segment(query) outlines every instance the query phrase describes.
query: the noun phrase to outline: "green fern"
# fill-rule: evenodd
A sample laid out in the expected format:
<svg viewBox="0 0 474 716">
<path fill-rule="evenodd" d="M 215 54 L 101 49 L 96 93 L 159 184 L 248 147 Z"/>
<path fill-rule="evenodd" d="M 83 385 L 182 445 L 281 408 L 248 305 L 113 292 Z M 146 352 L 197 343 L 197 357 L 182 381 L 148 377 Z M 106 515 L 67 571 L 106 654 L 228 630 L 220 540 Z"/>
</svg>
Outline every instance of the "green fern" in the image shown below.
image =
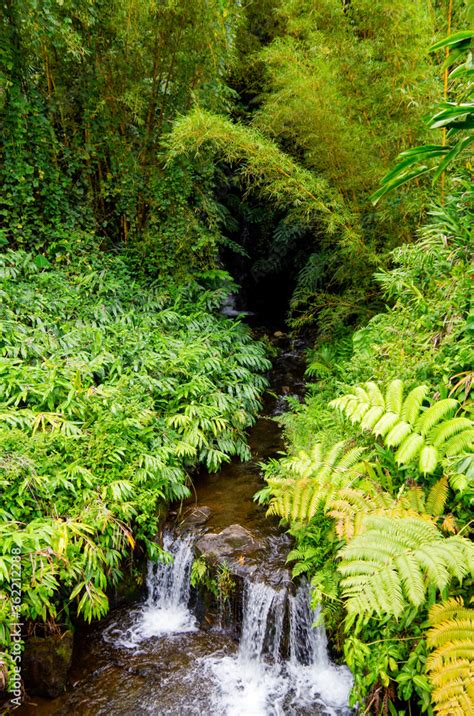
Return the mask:
<svg viewBox="0 0 474 716">
<path fill-rule="evenodd" d="M 435 516 L 439 516 L 443 514 L 448 495 L 448 476 L 444 476 L 432 486 L 426 498 L 426 509 L 428 513 Z"/>
<path fill-rule="evenodd" d="M 354 448 L 344 453 L 345 442 L 340 442 L 325 452 L 320 444 L 315 444 L 310 455 L 302 450 L 296 458 L 288 458 L 281 463 L 283 476 L 269 477 L 267 481 L 273 495 L 267 514 L 278 516 L 288 521 L 309 521 L 314 517 L 320 507 L 333 497 L 343 485 L 347 485 L 365 470 L 360 461 L 363 452 L 363 448 Z"/>
<path fill-rule="evenodd" d="M 442 514 L 448 493 L 447 478 L 443 477 L 431 489 L 427 499 L 422 488 L 418 486 L 413 486 L 403 492 L 396 498 L 389 493 L 380 489 L 379 485 L 365 480 L 363 486 L 359 488 L 350 486 L 341 488 L 334 497 L 330 497 L 326 502 L 326 514 L 335 520 L 335 528 L 338 536 L 348 541 L 364 531 L 366 518 L 373 515 L 384 515 L 393 519 L 398 519 L 402 517 L 414 517 L 428 521 L 435 522 L 434 517 Z"/>
<path fill-rule="evenodd" d="M 328 498 L 326 502 L 327 515 L 335 520 L 336 534 L 347 541 L 351 539 L 362 531 L 365 518 L 369 512 L 384 511 L 393 505 L 394 500 L 388 493 L 374 489 L 369 491 L 368 486 L 363 490 L 348 485 L 338 490 L 337 494 Z"/>
<path fill-rule="evenodd" d="M 452 598 L 440 604 L 435 605 L 430 609 L 429 620 L 431 628 L 428 633 L 428 644 L 433 650 L 427 661 L 427 670 L 433 691 L 432 695 L 435 711 L 441 716 L 463 716 L 474 713 L 474 610 L 465 607 L 461 598 Z"/>
<path fill-rule="evenodd" d="M 412 516 L 395 519 L 385 515 L 368 515 L 365 520 L 363 532 L 352 539 L 339 553 L 341 560 L 338 568 L 343 577 L 341 584 L 349 615 L 391 614 L 398 618 L 409 604 L 419 608 L 424 602 L 427 587 L 432 586 L 440 590 L 448 586 L 454 577 L 460 581 L 474 570 L 474 558 L 473 547 L 470 541 L 460 536 L 445 538 L 430 520 Z"/>
<path fill-rule="evenodd" d="M 427 386 L 422 385 L 415 388 L 403 399 L 403 382 L 395 379 L 387 386 L 384 396 L 376 383 L 370 382 L 354 387 L 353 391 L 331 402 L 330 405 L 341 411 L 354 423 L 359 423 L 363 429 L 368 430 L 380 437 L 388 447 L 396 449 L 395 458 L 400 466 L 410 466 L 417 460 L 419 472 L 429 474 L 434 472 L 444 457 L 452 457 L 473 449 L 474 443 L 474 422 L 466 417 L 451 417 L 459 406 L 457 401 L 451 398 L 440 400 L 423 410 L 422 406 L 428 390 Z"/>
</svg>

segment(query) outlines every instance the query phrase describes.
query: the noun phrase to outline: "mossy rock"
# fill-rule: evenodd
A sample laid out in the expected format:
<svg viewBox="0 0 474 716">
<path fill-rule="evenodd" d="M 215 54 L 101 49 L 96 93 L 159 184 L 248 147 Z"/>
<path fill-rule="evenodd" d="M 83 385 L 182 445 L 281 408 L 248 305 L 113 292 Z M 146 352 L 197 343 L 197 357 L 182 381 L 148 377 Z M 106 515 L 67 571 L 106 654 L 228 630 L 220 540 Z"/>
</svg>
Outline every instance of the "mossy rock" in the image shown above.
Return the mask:
<svg viewBox="0 0 474 716">
<path fill-rule="evenodd" d="M 22 665 L 22 672 L 26 690 L 31 695 L 55 698 L 65 691 L 69 669 L 72 661 L 73 645 L 73 635 L 70 631 L 59 635 L 52 635 L 45 637 L 39 637 L 33 636 L 26 639 Z"/>
</svg>

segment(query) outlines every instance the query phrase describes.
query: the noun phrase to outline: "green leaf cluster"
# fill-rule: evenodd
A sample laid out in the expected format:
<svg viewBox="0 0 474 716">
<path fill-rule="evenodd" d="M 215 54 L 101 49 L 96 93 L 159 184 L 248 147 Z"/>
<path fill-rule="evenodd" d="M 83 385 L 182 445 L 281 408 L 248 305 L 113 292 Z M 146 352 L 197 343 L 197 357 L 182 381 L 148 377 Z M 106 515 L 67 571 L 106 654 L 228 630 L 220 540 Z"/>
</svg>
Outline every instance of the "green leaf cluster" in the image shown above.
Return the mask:
<svg viewBox="0 0 474 716">
<path fill-rule="evenodd" d="M 23 596 L 20 616 L 27 624 L 37 621 L 69 626 L 78 615 L 89 621 L 107 613 L 110 588 L 118 582 L 138 547 L 155 560 L 161 552 L 154 540 L 158 522 L 168 502 L 188 497 L 193 470 L 200 464 L 212 472 L 234 456 L 249 459 L 245 431 L 254 421 L 266 381 L 262 374 L 270 367 L 263 345 L 253 341 L 247 328 L 221 316 L 218 310 L 227 291 L 228 277 L 220 271 L 182 284 L 146 284 L 135 279 L 124 256 L 96 255 L 87 244 L 81 252 L 78 238 L 75 263 L 53 266 L 41 255 L 9 250 L 0 255 L 0 482 L 2 497 L 0 512 L 0 579 L 2 618 L 6 619 L 1 646 L 8 651 L 11 604 L 12 555 L 17 547 L 21 554 Z"/>
<path fill-rule="evenodd" d="M 455 191 L 442 207 L 435 207 L 418 240 L 394 250 L 392 269 L 376 276 L 393 305 L 351 336 L 317 346 L 309 353 L 308 394 L 304 403 L 282 418 L 289 444 L 289 455 L 266 465 L 266 486 L 260 493 L 260 501 L 269 503 L 269 512 L 283 518 L 297 542 L 289 557 L 295 562 L 294 573 L 309 576 L 333 641 L 354 674 L 353 703 L 364 704 L 365 712 L 400 714 L 409 709 L 429 713 L 465 713 L 472 695 L 469 684 L 472 669 L 472 635 L 468 622 L 471 617 L 467 604 L 472 587 L 473 553 L 469 538 L 473 490 L 473 429 L 470 391 L 472 380 L 472 321 L 470 305 L 469 251 L 472 235 L 472 190 L 460 174 Z M 460 615 L 435 620 L 435 611 L 452 602 Z M 430 639 L 428 617 L 440 635 Z M 446 646 L 441 647 L 445 628 Z"/>
</svg>

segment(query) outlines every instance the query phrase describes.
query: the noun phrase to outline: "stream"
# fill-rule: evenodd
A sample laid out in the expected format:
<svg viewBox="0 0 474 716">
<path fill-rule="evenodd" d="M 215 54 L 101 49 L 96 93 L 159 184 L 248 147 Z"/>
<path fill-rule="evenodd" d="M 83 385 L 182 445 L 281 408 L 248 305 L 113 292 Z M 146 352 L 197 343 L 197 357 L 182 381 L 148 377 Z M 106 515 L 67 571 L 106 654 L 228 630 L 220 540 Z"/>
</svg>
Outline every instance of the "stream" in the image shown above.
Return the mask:
<svg viewBox="0 0 474 716">
<path fill-rule="evenodd" d="M 259 461 L 276 455 L 283 447 L 280 427 L 273 417 L 285 410 L 287 394 L 303 395 L 303 354 L 281 335 L 276 338 L 282 347 L 271 374 L 271 389 L 266 393 L 263 411 L 248 435 L 253 458 L 247 463 L 232 462 L 223 466 L 217 475 L 200 474 L 195 485 L 195 495 L 181 511 L 172 513 L 163 533 L 163 546 L 173 557 L 173 561 L 148 564 L 145 593 L 138 603 L 116 609 L 99 623 L 77 633 L 68 691 L 53 701 L 34 697 L 16 711 L 21 716 L 136 716 L 151 714 L 162 716 L 345 716 L 352 711 L 346 706 L 353 679 L 347 667 L 334 665 L 329 657 L 324 626 L 312 627 L 318 616 L 311 608 L 307 583 L 293 584 L 285 558 L 290 546 L 289 538 L 252 498 L 262 486 Z M 190 585 L 191 566 L 197 554 L 215 558 L 228 568 L 239 589 L 229 603 L 218 604 L 213 613 Z"/>
</svg>

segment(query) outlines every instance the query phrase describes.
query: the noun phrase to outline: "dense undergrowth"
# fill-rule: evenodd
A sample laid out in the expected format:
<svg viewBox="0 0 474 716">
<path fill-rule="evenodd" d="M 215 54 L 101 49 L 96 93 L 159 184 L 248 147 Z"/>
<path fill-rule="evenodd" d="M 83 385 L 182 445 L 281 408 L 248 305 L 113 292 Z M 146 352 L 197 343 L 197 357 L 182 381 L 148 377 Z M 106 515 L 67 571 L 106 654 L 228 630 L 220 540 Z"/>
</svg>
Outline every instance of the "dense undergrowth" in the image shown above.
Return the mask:
<svg viewBox="0 0 474 716">
<path fill-rule="evenodd" d="M 266 468 L 267 485 L 258 496 L 262 502 L 270 499 L 269 512 L 281 516 L 296 539 L 296 546 L 289 556 L 295 575 L 307 574 L 312 582 L 315 602 L 322 602 L 325 621 L 355 678 L 352 700 L 366 713 L 406 714 L 421 711 L 452 716 L 470 713 L 474 704 L 471 678 L 474 620 L 470 602 L 474 556 L 469 538 L 474 494 L 474 428 L 471 391 L 474 324 L 470 270 L 473 220 L 471 186 L 460 179 L 444 207 L 436 207 L 416 242 L 394 250 L 392 270 L 376 276 L 392 306 L 347 339 L 321 345 L 309 355 L 308 377 L 313 377 L 304 406 L 296 404 L 283 420 L 290 447 L 288 457 L 270 462 Z"/>
<path fill-rule="evenodd" d="M 472 277 L 472 30 L 471 2 L 411 0 L 195 0 L 185 3 L 174 0 L 3 0 L 0 12 L 0 184 L 0 587 L 0 692 L 11 663 L 13 621 L 25 621 L 23 636 L 41 623 L 46 633 L 106 613 L 109 593 L 137 551 L 160 557 L 154 537 L 164 505 L 188 495 L 193 472 L 200 463 L 212 471 L 230 457 L 248 458 L 245 431 L 256 415 L 268 365 L 263 349 L 242 325 L 226 321 L 217 310 L 233 285 L 222 266 L 248 283 L 266 306 L 287 302 L 290 330 L 318 336 L 317 348 L 309 356 L 307 401 L 283 418 L 290 454 L 266 467 L 267 484 L 259 498 L 288 523 L 296 539 L 295 574 L 308 574 L 337 648 L 356 676 L 353 698 L 366 713 L 410 714 L 420 710 L 449 716 L 474 713 L 474 696 L 467 683 L 474 647 L 469 569 L 473 483 L 471 390 L 474 323 L 470 301 Z M 441 195 L 426 224 L 426 209 L 433 197 L 426 178 L 439 179 Z M 17 612 L 13 584 L 20 553 L 22 606 Z M 426 116 L 436 96 L 443 98 L 434 115 Z M 431 128 L 433 145 L 413 146 L 426 140 Z M 408 188 L 387 194 L 416 176 Z"/>
<path fill-rule="evenodd" d="M 200 463 L 212 472 L 232 456 L 249 457 L 244 431 L 254 420 L 266 379 L 260 374 L 269 367 L 262 344 L 252 341 L 248 329 L 219 315 L 218 309 L 229 288 L 223 272 L 210 272 L 179 286 L 172 283 L 145 285 L 132 276 L 123 257 L 100 255 L 76 236 L 76 257 L 52 266 L 45 257 L 15 250 L 0 255 L 1 344 L 0 353 L 0 459 L 2 502 L 0 513 L 0 636 L 3 651 L 10 651 L 10 620 L 45 624 L 46 631 L 69 626 L 79 614 L 88 621 L 106 614 L 108 607 L 107 591 L 120 580 L 123 566 L 138 544 L 154 559 L 162 553 L 154 539 L 165 504 L 189 495 L 192 471 Z M 21 555 L 22 610 L 17 613 L 12 606 L 12 561 L 17 549 Z"/>
</svg>

